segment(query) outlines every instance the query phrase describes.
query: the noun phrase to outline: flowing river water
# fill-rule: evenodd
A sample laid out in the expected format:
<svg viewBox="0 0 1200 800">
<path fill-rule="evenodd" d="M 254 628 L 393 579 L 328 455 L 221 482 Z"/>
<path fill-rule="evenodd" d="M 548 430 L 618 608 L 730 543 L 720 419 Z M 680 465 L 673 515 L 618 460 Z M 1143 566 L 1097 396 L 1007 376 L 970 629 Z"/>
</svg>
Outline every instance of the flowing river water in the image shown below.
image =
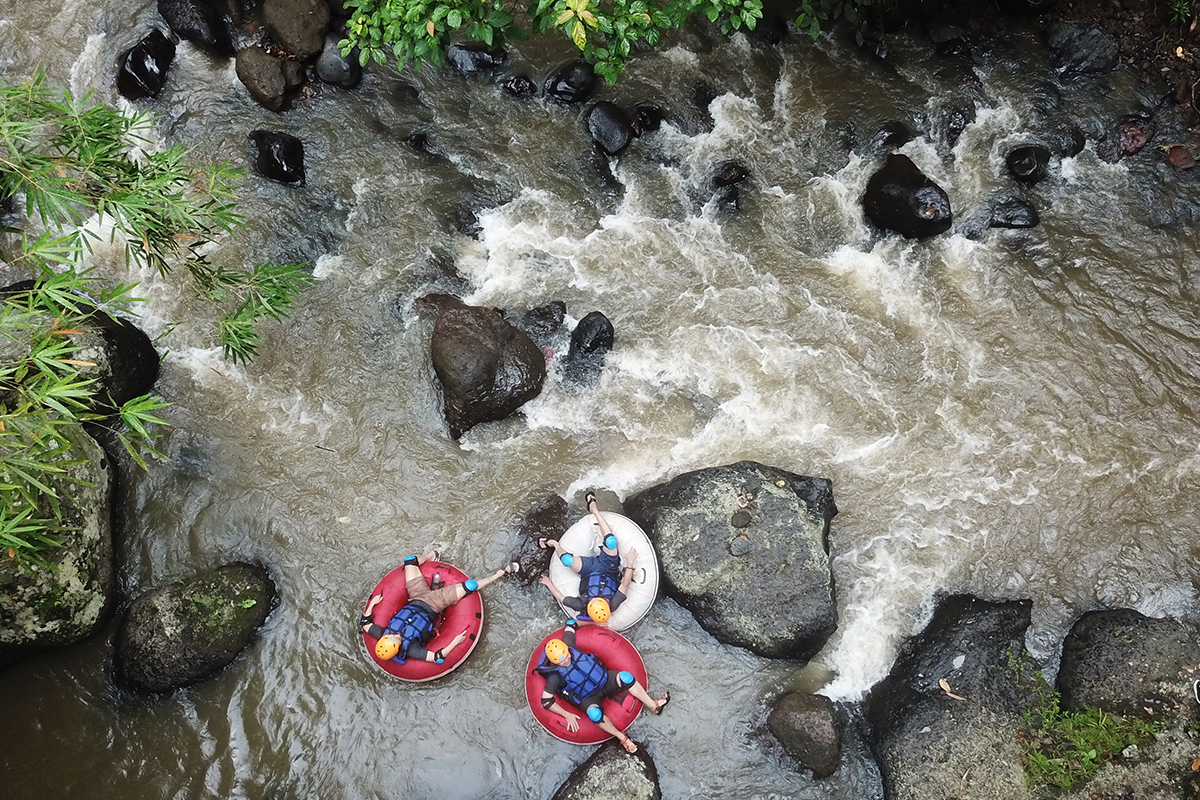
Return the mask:
<svg viewBox="0 0 1200 800">
<path fill-rule="evenodd" d="M 210 314 L 171 282 L 147 274 L 142 324 L 167 352 L 158 392 L 172 404 L 161 447 L 170 460 L 130 476 L 122 504 L 128 523 L 119 544 L 122 590 L 131 595 L 236 558 L 269 565 L 283 597 L 258 639 L 216 678 L 164 698 L 131 696 L 111 684 L 111 634 L 28 660 L 0 675 L 0 797 L 43 798 L 80 790 L 95 798 L 545 798 L 590 751 L 549 738 L 525 710 L 522 669 L 533 646 L 561 619 L 546 592 L 501 582 L 485 592 L 489 627 L 469 663 L 450 678 L 422 687 L 393 683 L 368 661 L 352 622 L 378 578 L 407 554 L 439 541 L 453 563 L 478 576 L 502 563 L 513 542 L 513 521 L 535 496 L 558 491 L 581 513 L 584 488 L 600 487 L 604 505 L 687 470 L 749 459 L 832 480 L 840 511 L 830 533 L 840 626 L 809 670 L 718 644 L 666 597 L 630 635 L 649 666 L 651 691 L 669 688 L 676 700 L 662 719 L 643 715 L 630 730 L 656 760 L 665 797 L 862 798 L 879 793 L 870 760 L 853 750 L 835 778 L 814 783 L 757 733 L 768 699 L 800 680 L 839 700 L 856 700 L 887 672 L 899 642 L 923 626 L 936 591 L 1035 601 L 1028 647 L 1052 670 L 1062 634 L 1083 610 L 1129 606 L 1151 615 L 1196 615 L 1199 330 L 1196 228 L 1168 223 L 1200 197 L 1195 180 L 1145 157 L 1113 166 L 1088 149 L 1058 162 L 1032 194 L 1043 220 L 1035 230 L 967 236 L 965 220 L 1012 187 L 1003 156 L 1053 120 L 1111 120 L 1133 109 L 1144 88 L 1123 73 L 1051 87 L 1036 34 L 1019 30 L 978 59 L 975 85 L 915 37 L 897 36 L 887 67 L 835 41 L 791 37 L 779 48 L 692 31 L 638 57 L 607 100 L 660 103 L 669 123 L 622 153 L 608 178 L 590 151 L 578 109 L 509 97 L 488 81 L 374 68 L 355 92 L 327 88 L 280 116 L 255 106 L 227 63 L 182 44 L 165 91 L 146 107 L 160 117 L 154 139 L 193 146 L 193 160 L 247 162 L 245 135 L 256 127 L 287 131 L 306 142 L 308 187 L 293 190 L 248 173 L 240 195 L 249 226 L 212 255 L 233 262 L 308 260 L 319 278 L 286 324 L 266 326 L 262 355 L 246 367 L 225 363 L 214 349 Z M 618 340 L 598 383 L 581 391 L 553 377 L 522 417 L 477 427 L 456 443 L 446 434 L 428 353 L 431 324 L 409 308 L 426 291 L 456 291 L 469 302 L 520 310 L 561 298 L 573 320 L 599 308 L 614 322 Z M 116 101 L 113 61 L 157 20 L 153 2 L 68 0 L 62 7 L 10 2 L 0 9 L 0 70 L 11 80 L 43 67 L 53 82 Z M 971 96 L 979 112 L 952 149 L 937 132 L 919 136 L 902 150 L 949 193 L 959 224 L 949 233 L 920 243 L 869 231 L 858 199 L 881 158 L 863 144 L 888 119 L 928 131 L 948 98 Z M 752 171 L 737 214 L 704 202 L 715 164 L 739 157 Z M 570 54 L 556 45 L 525 43 L 513 50 L 516 64 L 539 80 Z M 481 209 L 477 234 L 460 233 L 464 209 Z M 427 133 L 434 158 L 405 144 L 410 133 Z M 99 248 L 96 265 L 122 278 L 111 254 Z"/>
</svg>

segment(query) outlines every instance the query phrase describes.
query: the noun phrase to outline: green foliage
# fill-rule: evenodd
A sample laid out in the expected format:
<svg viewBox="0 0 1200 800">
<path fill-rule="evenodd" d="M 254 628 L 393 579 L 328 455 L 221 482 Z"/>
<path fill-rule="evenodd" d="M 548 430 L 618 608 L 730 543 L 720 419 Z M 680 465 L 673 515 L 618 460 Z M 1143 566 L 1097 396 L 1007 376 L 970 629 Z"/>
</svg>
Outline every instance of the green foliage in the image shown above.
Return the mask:
<svg viewBox="0 0 1200 800">
<path fill-rule="evenodd" d="M 743 28 L 752 30 L 762 15 L 762 0 L 549 0 L 532 0 L 526 11 L 535 33 L 544 34 L 555 30 L 570 39 L 582 54 L 610 84 L 616 81 L 639 41 L 654 47 L 664 31 L 679 28 L 690 19 L 703 17 L 728 34 Z M 483 43 L 496 48 L 508 40 L 525 39 L 528 34 L 515 23 L 514 15 L 498 0 L 345 0 L 346 8 L 355 10 L 347 25 L 347 37 L 339 45 L 344 56 L 357 47 L 362 65 L 373 59 L 382 64 L 394 57 L 400 69 L 411 63 L 416 70 L 425 63 L 442 64 L 443 53 L 454 37 Z"/>
<path fill-rule="evenodd" d="M 855 40 L 861 45 L 864 40 L 864 34 L 870 25 L 878 26 L 881 22 L 882 14 L 893 5 L 893 0 L 801 0 L 800 11 L 796 21 L 797 29 L 815 39 L 819 37 L 823 29 L 840 19 L 855 27 Z"/>
<path fill-rule="evenodd" d="M 1023 715 L 1017 737 L 1022 747 L 1026 781 L 1030 787 L 1045 786 L 1060 790 L 1067 790 L 1090 779 L 1099 767 L 1129 746 L 1140 744 L 1152 737 L 1156 730 L 1154 724 L 1138 719 L 1125 719 L 1091 707 L 1077 713 L 1061 710 L 1059 694 L 1043 680 L 1039 681 L 1038 697 L 1040 706 Z"/>
<path fill-rule="evenodd" d="M 1185 24 L 1192 16 L 1192 4 L 1191 0 L 1170 0 L 1168 12 L 1171 22 L 1175 24 Z"/>
<path fill-rule="evenodd" d="M 262 318 L 282 319 L 293 306 L 297 293 L 313 281 L 300 264 L 260 265 L 248 271 L 209 265 L 194 249 L 213 237 L 235 231 L 243 222 L 235 210 L 233 184 L 240 174 L 224 163 L 205 171 L 186 164 L 186 151 L 178 146 L 154 152 L 135 149 L 146 142 L 137 133 L 150 122 L 144 115 L 126 117 L 112 107 L 49 88 L 39 75 L 17 86 L 0 84 L 0 201 L 23 209 L 22 227 L 0 227 L 0 251 L 11 268 L 36 276 L 32 290 L 12 294 L 0 300 L 0 552 L 24 566 L 49 566 L 43 555 L 70 527 L 72 491 L 79 483 L 74 470 L 83 463 L 73 442 L 83 422 L 110 427 L 135 462 L 144 467 L 146 455 L 158 455 L 151 446 L 155 427 L 165 423 L 156 413 L 168 404 L 149 396 L 135 398 L 111 414 L 102 413 L 105 401 L 87 370 L 95 365 L 77 357 L 77 342 L 96 314 L 130 313 L 133 286 L 122 284 L 105 290 L 93 275 L 76 267 L 104 228 L 121 247 L 128 267 L 152 267 L 164 275 L 183 262 L 199 296 L 236 308 L 234 328 L 219 322 L 219 335 L 227 357 L 244 360 L 254 354 L 260 337 L 254 325 Z M 95 215 L 100 224 L 81 225 Z"/>
</svg>

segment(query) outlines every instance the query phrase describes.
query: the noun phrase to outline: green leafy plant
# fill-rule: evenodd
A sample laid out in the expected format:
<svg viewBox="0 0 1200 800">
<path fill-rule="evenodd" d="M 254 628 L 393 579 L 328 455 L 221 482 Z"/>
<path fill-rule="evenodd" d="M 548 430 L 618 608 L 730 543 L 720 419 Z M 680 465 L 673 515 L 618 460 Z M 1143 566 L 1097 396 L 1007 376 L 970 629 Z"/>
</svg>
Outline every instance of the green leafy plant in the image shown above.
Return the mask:
<svg viewBox="0 0 1200 800">
<path fill-rule="evenodd" d="M 145 468 L 145 455 L 158 455 L 151 446 L 165 403 L 149 395 L 132 399 L 113 413 L 87 369 L 97 366 L 78 356 L 78 341 L 97 315 L 128 313 L 139 300 L 125 283 L 106 289 L 93 274 L 77 266 L 103 230 L 122 248 L 127 266 L 155 269 L 164 275 L 183 264 L 198 295 L 232 308 L 216 324 L 226 357 L 242 361 L 254 356 L 260 337 L 255 325 L 263 318 L 283 319 L 311 278 L 301 264 L 264 264 L 245 270 L 210 265 L 196 250 L 200 244 L 242 226 L 232 187 L 241 174 L 224 163 L 206 170 L 189 165 L 182 146 L 148 152 L 138 132 L 150 123 L 145 115 L 125 116 L 111 106 L 47 87 L 40 75 L 18 85 L 0 84 L 0 214 L 20 215 L 19 224 L 0 227 L 0 251 L 10 270 L 33 276 L 32 287 L 0 297 L 0 552 L 24 566 L 50 566 L 41 554 L 59 544 L 71 525 L 70 500 L 81 479 L 75 476 L 83 462 L 75 442 L 82 423 L 108 427 L 136 463 Z"/>
<path fill-rule="evenodd" d="M 1185 24 L 1192 16 L 1192 4 L 1191 0 L 1170 0 L 1168 12 L 1171 22 L 1175 24 Z"/>
<path fill-rule="evenodd" d="M 1141 744 L 1153 736 L 1157 728 L 1152 723 L 1137 719 L 1126 719 L 1091 707 L 1078 712 L 1063 711 L 1059 695 L 1042 678 L 1038 691 L 1038 707 L 1022 715 L 1018 737 L 1022 750 L 1027 784 L 1031 787 L 1046 786 L 1061 790 L 1069 789 L 1088 780 L 1101 765 L 1131 745 Z"/>
<path fill-rule="evenodd" d="M 679 28 L 690 19 L 704 17 L 728 34 L 743 28 L 752 30 L 762 15 L 762 0 L 589 0 L 532 0 L 526 11 L 534 32 L 542 35 L 554 30 L 566 36 L 609 83 L 615 83 L 639 41 L 654 47 L 664 31 Z M 455 36 L 482 43 L 490 47 L 527 37 L 527 32 L 515 23 L 515 17 L 502 0 L 345 0 L 345 7 L 355 10 L 347 25 L 347 37 L 339 44 L 344 57 L 357 47 L 362 65 L 372 60 L 382 64 L 394 57 L 400 69 L 411 63 L 416 70 L 426 63 L 441 64 L 444 52 Z"/>
</svg>

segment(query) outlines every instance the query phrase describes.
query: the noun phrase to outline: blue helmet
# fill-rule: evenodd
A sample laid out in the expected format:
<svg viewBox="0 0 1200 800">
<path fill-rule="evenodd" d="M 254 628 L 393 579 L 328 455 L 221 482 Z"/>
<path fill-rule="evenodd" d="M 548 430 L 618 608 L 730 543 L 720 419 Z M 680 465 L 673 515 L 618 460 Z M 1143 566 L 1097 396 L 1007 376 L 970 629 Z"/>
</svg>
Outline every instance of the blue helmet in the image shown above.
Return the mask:
<svg viewBox="0 0 1200 800">
<path fill-rule="evenodd" d="M 605 537 L 604 544 L 605 547 L 611 550 L 616 550 L 618 546 L 618 541 L 614 534 L 609 534 Z"/>
</svg>

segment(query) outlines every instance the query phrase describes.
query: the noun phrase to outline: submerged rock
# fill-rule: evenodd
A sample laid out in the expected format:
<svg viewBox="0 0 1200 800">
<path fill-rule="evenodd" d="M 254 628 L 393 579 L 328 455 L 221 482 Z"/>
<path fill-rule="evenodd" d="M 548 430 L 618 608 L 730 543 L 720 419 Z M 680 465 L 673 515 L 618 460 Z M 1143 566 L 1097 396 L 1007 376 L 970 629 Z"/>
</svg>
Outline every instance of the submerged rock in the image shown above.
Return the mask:
<svg viewBox="0 0 1200 800">
<path fill-rule="evenodd" d="M 265 177 L 291 186 L 303 186 L 306 182 L 303 143 L 289 134 L 263 130 L 256 130 L 249 134 L 253 159 L 258 172 Z"/>
<path fill-rule="evenodd" d="M 571 334 L 569 350 L 563 365 L 564 375 L 570 382 L 589 384 L 597 377 L 605 362 L 607 353 L 613 348 L 615 337 L 615 330 L 610 320 L 601 311 L 592 311 L 580 320 Z"/>
<path fill-rule="evenodd" d="M 159 30 L 154 29 L 133 47 L 122 54 L 116 82 L 119 93 L 127 99 L 134 100 L 157 96 L 165 84 L 167 73 L 175 55 L 176 49 L 174 42 Z"/>
<path fill-rule="evenodd" d="M 471 75 L 494 70 L 503 66 L 507 60 L 507 54 L 503 49 L 495 50 L 482 45 L 470 45 L 457 43 L 450 46 L 446 52 L 446 62 L 452 71 L 464 75 Z"/>
<path fill-rule="evenodd" d="M 767 728 L 780 743 L 785 751 L 813 773 L 814 778 L 826 778 L 838 769 L 841 755 L 841 739 L 844 725 L 832 700 L 820 695 L 789 691 L 775 699 L 767 719 Z"/>
<path fill-rule="evenodd" d="M 1024 634 L 1030 623 L 1030 601 L 995 604 L 964 595 L 941 600 L 927 628 L 904 644 L 888 677 L 874 687 L 865 702 L 865 715 L 871 726 L 871 746 L 879 764 L 886 797 L 925 800 L 951 797 L 1024 799 L 1034 797 L 1025 782 L 1021 749 L 1015 733 L 1022 712 L 1036 705 L 1038 684 L 1045 688 L 1036 666 L 1024 651 Z"/>
<path fill-rule="evenodd" d="M 563 327 L 566 311 L 566 304 L 561 301 L 552 301 L 528 311 L 523 315 L 518 325 L 535 342 L 539 348 L 551 347 Z"/>
<path fill-rule="evenodd" d="M 994 205 L 989 224 L 993 228 L 1023 229 L 1037 226 L 1040 221 L 1039 214 L 1032 205 L 1020 199 L 1009 197 L 1005 197 L 998 200 Z"/>
<path fill-rule="evenodd" d="M 586 61 L 576 60 L 563 66 L 545 82 L 545 94 L 558 102 L 569 104 L 579 103 L 588 99 L 594 91 L 595 83 L 595 74 L 593 66 Z"/>
<path fill-rule="evenodd" d="M 922 238 L 943 233 L 952 226 L 952 214 L 948 196 L 939 186 L 922 173 L 906 155 L 892 154 L 888 159 L 885 166 L 872 175 L 868 182 L 862 201 L 867 218 L 880 228 L 895 231 L 908 238 Z"/>
<path fill-rule="evenodd" d="M 228 22 L 210 5 L 202 0 L 157 0 L 157 8 L 160 15 L 170 28 L 181 38 L 189 41 L 205 50 L 219 55 L 232 56 L 234 52 L 233 40 L 230 34 Z"/>
<path fill-rule="evenodd" d="M 1013 177 L 1029 185 L 1033 185 L 1045 179 L 1048 175 L 1048 167 L 1051 154 L 1046 148 L 1036 145 L 1029 145 L 1016 148 L 1009 152 L 1006 158 L 1006 165 L 1009 172 Z"/>
<path fill-rule="evenodd" d="M 518 527 L 519 541 L 517 548 L 509 560 L 518 562 L 522 568 L 515 578 L 527 587 L 537 582 L 540 576 L 548 571 L 553 550 L 539 547 L 539 539 L 544 538 L 560 539 L 567 528 L 568 505 L 565 499 L 556 494 L 549 494 L 536 501 L 524 515 Z"/>
<path fill-rule="evenodd" d="M 657 770 L 644 745 L 634 754 L 628 754 L 614 738 L 602 745 L 585 761 L 577 767 L 554 794 L 551 800 L 606 800 L 619 798 L 619 800 L 661 800 L 662 793 L 658 783 Z"/>
<path fill-rule="evenodd" d="M 531 97 L 537 95 L 537 84 L 527 75 L 520 74 L 510 76 L 506 78 L 501 82 L 501 86 L 506 93 L 514 97 Z"/>
<path fill-rule="evenodd" d="M 507 322 L 493 309 L 470 306 L 457 302 L 444 302 L 435 322 L 431 342 L 432 364 L 443 389 L 444 416 L 453 438 L 457 439 L 477 424 L 506 418 L 540 393 L 546 376 L 545 360 L 541 351 L 529 336 Z"/>
<path fill-rule="evenodd" d="M 116 636 L 115 655 L 118 678 L 125 684 L 140 691 L 167 692 L 199 682 L 230 664 L 248 643 L 275 605 L 276 589 L 265 569 L 248 564 L 236 563 L 143 594 L 132 603 Z"/>
<path fill-rule="evenodd" d="M 805 659 L 817 652 L 837 625 L 827 541 L 829 522 L 837 512 L 829 479 L 811 478 L 749 461 L 734 464 L 693 471 L 634 495 L 625 502 L 626 514 L 640 524 L 650 537 L 662 563 L 661 574 L 665 591 L 692 612 L 702 627 L 723 643 L 745 647 L 762 656 Z M 752 519 L 746 528 L 734 529 L 730 515 L 739 507 L 738 496 L 752 496 L 747 507 Z M 728 542 L 743 532 L 753 545 L 745 555 L 732 556 Z"/>
<path fill-rule="evenodd" d="M 1046 28 L 1047 43 L 1053 53 L 1052 69 L 1060 77 L 1067 78 L 1082 75 L 1095 75 L 1109 72 L 1118 65 L 1119 44 L 1115 37 L 1096 26 L 1084 26 L 1066 23 L 1053 23 Z"/>
<path fill-rule="evenodd" d="M 614 156 L 626 149 L 635 136 L 632 120 L 626 112 L 615 104 L 607 101 L 599 101 L 590 108 L 586 116 L 586 126 L 594 145 L 607 155 Z"/>
</svg>

